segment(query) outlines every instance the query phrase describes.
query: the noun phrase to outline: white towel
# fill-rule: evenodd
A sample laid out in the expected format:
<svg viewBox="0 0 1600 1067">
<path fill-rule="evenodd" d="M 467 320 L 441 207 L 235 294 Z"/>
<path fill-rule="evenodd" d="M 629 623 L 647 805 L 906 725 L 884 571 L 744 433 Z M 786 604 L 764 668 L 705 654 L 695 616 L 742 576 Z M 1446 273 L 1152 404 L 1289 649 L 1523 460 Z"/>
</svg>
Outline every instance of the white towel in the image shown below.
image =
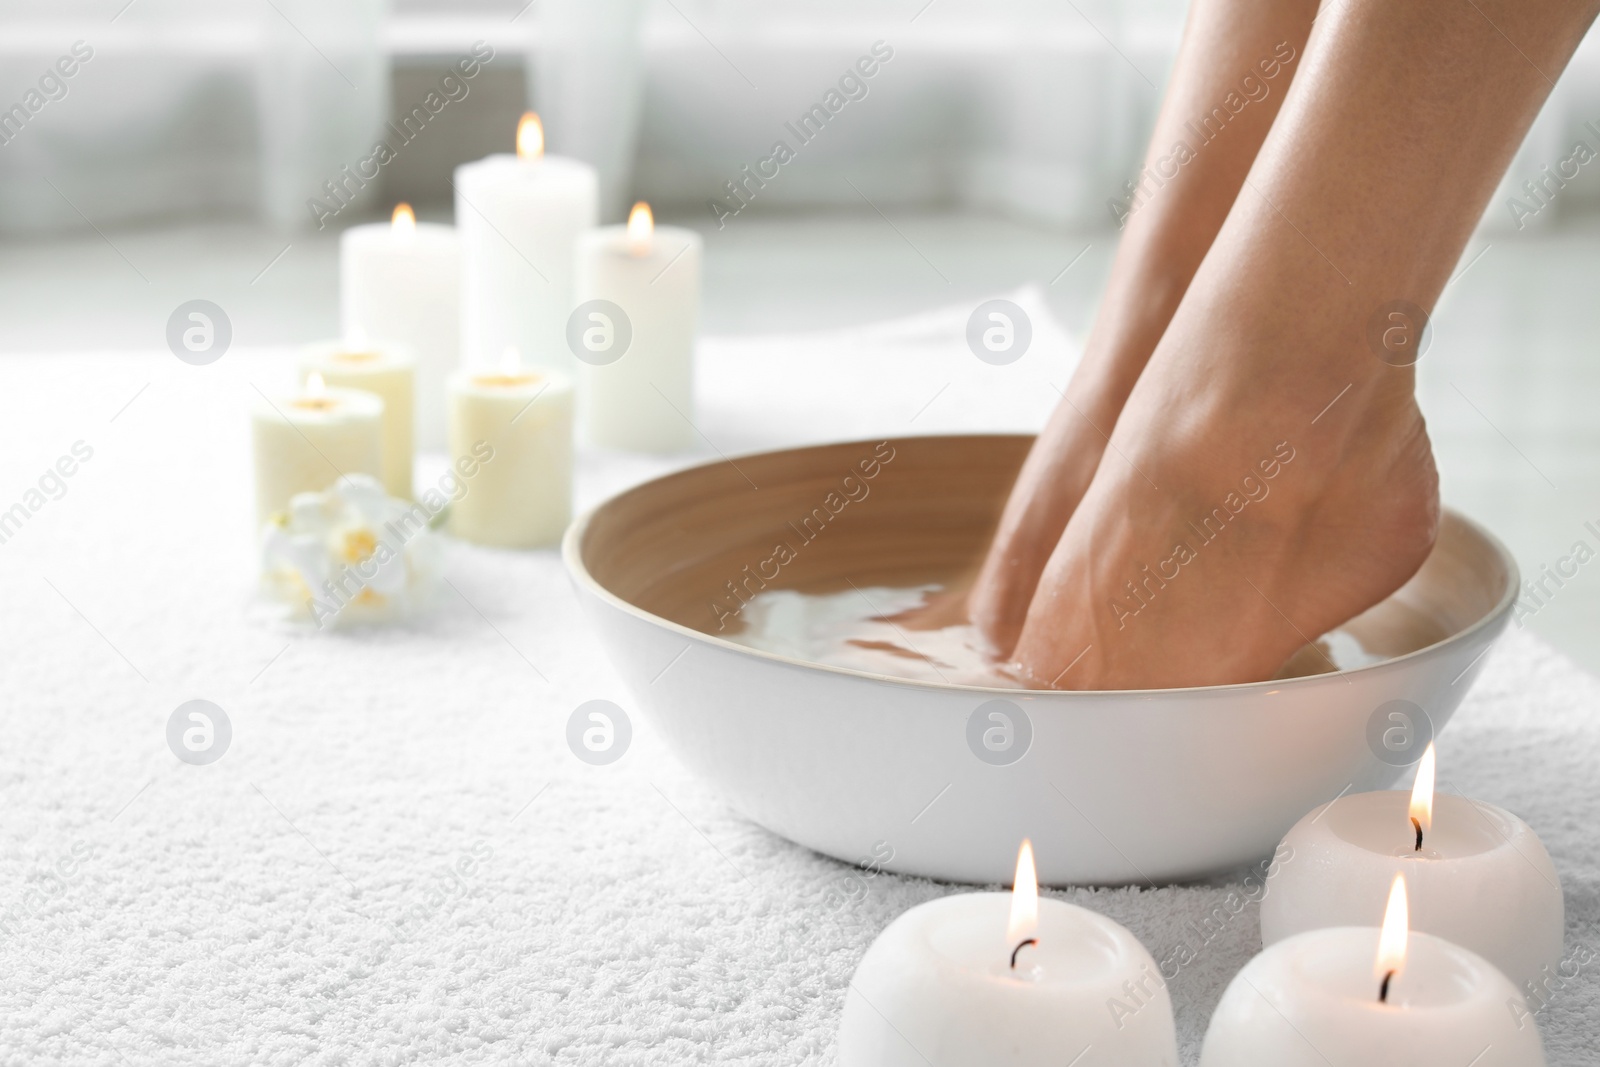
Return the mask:
<svg viewBox="0 0 1600 1067">
<path fill-rule="evenodd" d="M 631 1064 L 829 1062 L 847 981 L 872 938 L 908 906 L 967 888 L 857 872 L 749 825 L 679 767 L 618 682 L 583 622 L 556 555 L 449 546 L 448 585 L 428 617 L 393 628 L 315 635 L 286 633 L 252 616 L 246 403 L 289 378 L 287 354 L 239 351 L 208 368 L 185 367 L 167 354 L 0 360 L 0 512 L 81 439 L 95 452 L 0 548 L 0 722 L 0 1063 L 409 1063 Z M 948 379 L 961 393 L 933 402 L 910 428 L 1034 427 L 1054 400 L 1039 379 L 1064 383 L 1071 351 L 1044 352 L 1033 377 L 982 364 L 966 367 L 959 314 L 918 341 L 883 329 L 818 338 L 712 339 L 702 344 L 701 423 L 709 455 L 761 443 L 896 432 Z M 1528 636 L 1512 632 L 1439 744 L 1441 783 L 1516 811 L 1543 835 L 1567 888 L 1568 948 L 1600 949 L 1599 683 Z M 1116 918 L 1162 959 L 1228 892 L 1223 885 L 1065 892 L 1055 894 Z M 1253 906 L 1221 930 L 1171 985 L 1185 1061 L 1191 1063 L 1222 987 L 1260 945 Z M 1551 1064 L 1590 1063 L 1600 1039 L 1600 990 L 1591 965 L 1539 1016 Z M 613 699 L 633 716 L 633 747 L 611 767 L 582 764 L 565 744 L 567 716 L 593 698 Z M 193 697 L 216 702 L 233 724 L 229 751 L 209 767 L 178 762 L 164 736 L 172 709 Z M 672 465 L 635 457 L 585 456 L 579 489 L 586 500 Z"/>
</svg>

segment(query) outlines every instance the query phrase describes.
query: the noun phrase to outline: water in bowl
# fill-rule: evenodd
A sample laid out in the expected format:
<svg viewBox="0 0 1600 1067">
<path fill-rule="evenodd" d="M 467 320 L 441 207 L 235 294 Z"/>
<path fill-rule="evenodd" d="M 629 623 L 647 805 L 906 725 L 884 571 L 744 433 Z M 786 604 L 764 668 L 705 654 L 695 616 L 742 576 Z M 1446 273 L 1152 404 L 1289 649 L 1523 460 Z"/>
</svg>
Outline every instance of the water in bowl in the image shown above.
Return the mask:
<svg viewBox="0 0 1600 1067">
<path fill-rule="evenodd" d="M 1007 665 L 993 659 L 977 629 L 966 621 L 932 629 L 911 627 L 906 619 L 946 592 L 940 585 L 908 587 L 867 587 L 812 594 L 790 589 L 767 589 L 748 600 L 740 614 L 741 629 L 725 636 L 738 644 L 795 659 L 919 681 L 1001 688 L 1029 688 Z M 1374 650 L 1350 629 L 1340 627 L 1297 652 L 1276 676 L 1284 678 L 1362 667 L 1414 649 L 1408 647 Z"/>
</svg>

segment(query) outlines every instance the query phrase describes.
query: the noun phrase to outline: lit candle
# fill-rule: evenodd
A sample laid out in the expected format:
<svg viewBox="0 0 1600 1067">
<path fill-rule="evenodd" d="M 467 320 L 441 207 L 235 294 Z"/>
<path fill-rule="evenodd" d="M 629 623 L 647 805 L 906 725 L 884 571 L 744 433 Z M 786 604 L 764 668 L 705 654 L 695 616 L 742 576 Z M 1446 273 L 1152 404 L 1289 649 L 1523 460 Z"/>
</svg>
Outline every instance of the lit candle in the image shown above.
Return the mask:
<svg viewBox="0 0 1600 1067">
<path fill-rule="evenodd" d="M 1449 794 L 1434 794 L 1435 755 L 1431 744 L 1419 761 L 1414 790 L 1355 793 L 1313 810 L 1290 830 L 1279 849 L 1293 849 L 1261 906 L 1261 934 L 1265 945 L 1320 926 L 1372 926 L 1382 888 L 1403 872 L 1412 892 L 1412 927 L 1467 948 L 1496 964 L 1521 990 L 1555 973 L 1562 956 L 1565 907 L 1557 873 L 1541 841 L 1526 823 L 1494 805 Z"/>
<path fill-rule="evenodd" d="M 390 223 L 353 226 L 342 234 L 340 244 L 341 334 L 347 338 L 360 337 L 379 345 L 398 345 L 409 351 L 415 362 L 415 440 L 420 450 L 443 451 L 446 442 L 445 385 L 449 374 L 458 366 L 460 341 L 461 256 L 459 239 L 454 227 L 417 222 L 408 204 L 397 205 Z"/>
<path fill-rule="evenodd" d="M 1178 1058 L 1170 1000 L 1154 959 L 1126 929 L 1099 914 L 1055 900 L 1038 898 L 1031 844 L 1023 842 L 1012 893 L 981 893 L 945 897 L 917 906 L 893 921 L 867 951 L 847 991 L 838 1044 L 839 1067 L 972 1067 L 976 1065 L 1176 1066 Z"/>
<path fill-rule="evenodd" d="M 702 237 L 688 229 L 655 226 L 649 206 L 636 203 L 626 226 L 605 227 L 582 236 L 579 242 L 575 315 L 568 322 L 567 343 L 581 363 L 578 380 L 581 435 L 586 442 L 606 447 L 653 452 L 679 451 L 693 443 L 693 352 L 700 300 Z M 626 319 L 619 323 L 614 309 L 592 303 L 599 301 L 614 305 Z"/>
<path fill-rule="evenodd" d="M 383 402 L 382 429 L 382 482 L 389 496 L 404 499 L 412 498 L 414 378 L 414 363 L 407 352 L 390 347 L 353 341 L 320 344 L 308 347 L 301 357 L 301 379 L 307 382 L 314 373 L 330 386 L 362 390 L 379 396 Z"/>
<path fill-rule="evenodd" d="M 1202 1048 L 1199 1067 L 1468 1067 L 1540 1067 L 1544 1061 L 1537 1027 L 1530 1022 L 1523 998 L 1507 977 L 1481 956 L 1437 936 L 1408 931 L 1405 875 L 1395 875 L 1381 927 L 1328 927 L 1301 933 L 1271 945 L 1247 964 L 1228 986 L 1214 1014 Z"/>
<path fill-rule="evenodd" d="M 480 544 L 517 548 L 537 547 L 558 542 L 570 519 L 572 470 L 573 398 L 570 379 L 550 369 L 523 369 L 513 348 L 508 350 L 500 370 L 460 370 L 450 380 L 450 452 L 455 471 L 464 479 L 465 489 L 452 505 L 448 529 L 457 536 Z"/>
<path fill-rule="evenodd" d="M 456 219 L 462 242 L 462 300 L 464 360 L 469 363 L 491 362 L 507 347 L 518 349 L 533 364 L 570 372 L 575 362 L 565 343 L 566 320 L 572 308 L 574 257 L 578 236 L 597 223 L 598 185 L 595 170 L 586 163 L 544 155 L 543 134 L 537 115 L 527 113 L 518 127 L 516 155 L 499 154 L 457 167 L 454 178 Z"/>
<path fill-rule="evenodd" d="M 319 374 L 312 373 L 299 396 L 262 400 L 252 411 L 252 431 L 256 480 L 258 528 L 287 507 L 296 493 L 324 491 L 343 474 L 366 474 L 381 478 L 383 401 L 377 395 L 359 390 L 327 388 Z"/>
</svg>

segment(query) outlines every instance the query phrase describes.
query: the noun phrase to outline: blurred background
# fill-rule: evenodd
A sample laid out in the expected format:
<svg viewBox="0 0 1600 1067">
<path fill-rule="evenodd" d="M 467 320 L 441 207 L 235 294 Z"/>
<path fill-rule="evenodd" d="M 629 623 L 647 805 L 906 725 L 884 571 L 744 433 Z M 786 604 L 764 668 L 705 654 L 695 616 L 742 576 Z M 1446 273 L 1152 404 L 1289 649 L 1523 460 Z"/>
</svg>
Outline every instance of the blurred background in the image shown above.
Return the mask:
<svg viewBox="0 0 1600 1067">
<path fill-rule="evenodd" d="M 553 150 L 600 166 L 608 217 L 646 198 L 662 220 L 698 228 L 707 238 L 703 334 L 766 334 L 836 328 L 962 305 L 1033 284 L 1072 336 L 1087 332 L 1117 241 L 1112 205 L 1134 173 L 1181 33 L 1185 4 L 1168 0 L 507 0 L 0 0 L 0 353 L 161 349 L 166 319 L 177 303 L 202 296 L 229 309 L 236 346 L 292 345 L 337 333 L 337 233 L 410 201 L 423 219 L 450 220 L 453 167 L 510 147 L 519 114 L 540 110 Z M 1591 38 L 1568 69 L 1514 162 L 1437 309 L 1420 385 L 1450 503 L 1479 518 L 1511 544 L 1528 577 L 1560 572 L 1524 610 L 1524 623 L 1591 668 L 1600 669 L 1600 565 L 1573 562 L 1578 541 L 1600 553 L 1600 299 L 1600 164 L 1583 163 L 1571 180 L 1550 181 L 1582 144 L 1600 154 L 1600 44 Z M 809 140 L 790 131 L 864 55 L 879 62 Z M 795 154 L 763 183 L 748 177 L 782 139 Z"/>
</svg>

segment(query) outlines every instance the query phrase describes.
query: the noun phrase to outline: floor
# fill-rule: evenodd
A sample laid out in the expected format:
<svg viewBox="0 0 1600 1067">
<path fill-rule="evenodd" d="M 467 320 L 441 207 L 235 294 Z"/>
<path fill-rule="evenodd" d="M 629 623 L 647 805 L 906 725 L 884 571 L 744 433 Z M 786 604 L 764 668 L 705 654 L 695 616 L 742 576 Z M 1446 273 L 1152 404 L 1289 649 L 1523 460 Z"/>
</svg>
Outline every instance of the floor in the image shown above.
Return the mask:
<svg viewBox="0 0 1600 1067">
<path fill-rule="evenodd" d="M 1525 624 L 1594 672 L 1600 670 L 1600 566 L 1584 565 L 1600 551 L 1600 304 L 1593 287 L 1600 274 L 1600 222 L 1547 235 L 1474 241 L 1435 314 L 1433 343 L 1419 365 L 1420 393 L 1438 453 L 1446 502 L 1484 522 L 1511 546 L 1528 578 L 1545 580 Z M 1114 250 L 1113 235 L 1065 233 L 984 217 L 859 215 L 739 217 L 719 231 L 708 215 L 680 221 L 706 232 L 704 332 L 719 334 L 813 329 L 898 316 L 1037 282 L 1066 326 L 1080 335 L 1088 326 Z M 172 308 L 202 296 L 221 305 L 232 319 L 235 345 L 285 344 L 329 336 L 337 324 L 337 240 L 330 234 L 280 234 L 256 227 L 222 224 L 173 230 L 95 233 L 54 241 L 10 241 L 0 248 L 0 352 L 158 348 Z"/>
</svg>

